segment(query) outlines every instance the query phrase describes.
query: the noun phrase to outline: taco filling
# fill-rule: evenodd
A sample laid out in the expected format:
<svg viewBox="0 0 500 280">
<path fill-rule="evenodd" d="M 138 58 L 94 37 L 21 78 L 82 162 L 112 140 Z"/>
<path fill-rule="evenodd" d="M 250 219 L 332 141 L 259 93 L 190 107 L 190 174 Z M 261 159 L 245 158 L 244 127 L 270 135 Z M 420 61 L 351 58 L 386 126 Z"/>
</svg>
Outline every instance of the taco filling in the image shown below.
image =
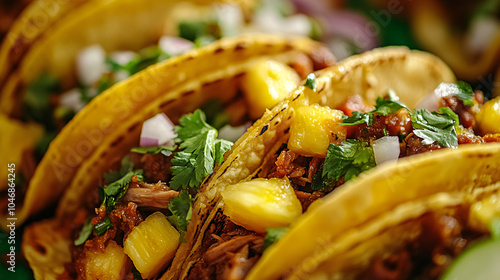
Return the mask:
<svg viewBox="0 0 500 280">
<path fill-rule="evenodd" d="M 67 273 L 74 278 L 79 275 L 87 279 L 94 279 L 104 275 L 114 275 L 120 279 L 125 276 L 139 273 L 144 279 L 149 279 L 164 271 L 174 256 L 179 243 L 183 241 L 187 225 L 191 217 L 192 201 L 203 179 L 211 173 L 214 167 L 222 162 L 224 153 L 232 147 L 232 142 L 217 138 L 218 134 L 217 130 L 207 123 L 205 114 L 200 109 L 181 118 L 179 126 L 169 126 L 169 119 L 162 114 L 143 123 L 143 134 L 147 133 L 152 121 L 156 130 L 163 130 L 162 134 L 168 136 L 155 146 L 143 146 L 132 149 L 129 155 L 121 160 L 121 167 L 102 175 L 100 187 L 88 194 L 84 204 L 68 222 L 74 241 L 72 252 L 74 266 L 68 265 Z M 143 136 L 140 143 L 147 145 L 151 139 Z"/>
<path fill-rule="evenodd" d="M 336 109 L 314 105 L 303 104 L 295 105 L 287 142 L 283 144 L 251 180 L 229 186 L 221 192 L 224 208 L 219 209 L 202 242 L 201 249 L 204 253 L 202 259 L 193 266 L 189 273 L 189 279 L 243 279 L 266 247 L 285 233 L 289 224 L 308 209 L 311 203 L 331 192 L 337 187 L 357 177 L 360 173 L 388 161 L 445 148 L 455 148 L 460 145 L 493 142 L 500 142 L 500 131 L 492 124 L 499 114 L 492 108 L 500 101 L 496 99 L 484 102 L 483 92 L 475 91 L 466 83 L 459 82 L 455 84 L 443 83 L 412 110 L 398 100 L 397 94 L 390 90 L 386 98 L 378 98 L 375 102 L 363 99 L 359 96 L 352 96 L 343 105 Z M 469 239 L 460 235 L 442 236 L 441 232 L 449 232 L 449 224 L 456 224 L 458 228 L 462 228 L 461 220 L 452 214 L 448 215 L 422 217 L 422 224 L 428 227 L 430 233 L 422 235 L 422 245 L 437 242 L 458 254 L 462 247 L 452 245 L 457 236 L 464 239 L 464 245 Z M 309 76 L 306 86 L 314 88 L 314 76 Z M 412 263 L 409 267 L 419 267 L 419 272 L 430 267 Z M 411 263 L 415 258 L 396 258 L 398 262 L 404 259 Z M 472 235 L 470 239 L 475 239 L 478 235 Z"/>
</svg>

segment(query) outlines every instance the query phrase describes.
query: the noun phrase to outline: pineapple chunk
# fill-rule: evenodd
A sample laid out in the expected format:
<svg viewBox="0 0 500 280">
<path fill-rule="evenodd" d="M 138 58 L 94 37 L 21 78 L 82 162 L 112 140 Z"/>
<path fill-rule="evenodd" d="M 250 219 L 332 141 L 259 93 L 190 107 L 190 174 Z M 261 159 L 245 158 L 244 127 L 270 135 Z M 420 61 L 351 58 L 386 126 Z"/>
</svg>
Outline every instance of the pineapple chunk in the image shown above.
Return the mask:
<svg viewBox="0 0 500 280">
<path fill-rule="evenodd" d="M 85 250 L 77 261 L 78 268 L 85 279 L 115 280 L 124 279 L 125 274 L 130 271 L 131 265 L 130 259 L 126 256 L 122 247 L 118 245 L 115 241 L 111 240 L 103 251 L 95 247 L 85 248 Z"/>
<path fill-rule="evenodd" d="M 265 228 L 284 227 L 288 225 L 296 218 L 302 214 L 302 207 L 300 202 L 297 198 L 288 178 L 279 179 L 275 178 L 269 179 L 259 178 L 246 182 L 242 182 L 229 186 L 221 193 L 225 204 L 224 212 L 233 222 L 253 231 L 260 232 L 265 232 Z"/>
<path fill-rule="evenodd" d="M 248 102 L 250 111 L 249 113 L 252 118 L 256 119 L 263 115 L 266 109 L 267 108 L 271 108 L 287 97 L 291 92 L 292 90 L 296 88 L 300 81 L 298 74 L 289 66 L 280 62 L 271 60 L 264 59 L 256 62 L 245 75 L 242 80 L 242 89 Z"/>
<path fill-rule="evenodd" d="M 141 223 L 132 230 L 124 242 L 124 248 L 125 254 L 129 256 L 137 270 L 141 273 L 142 278 L 148 279 L 155 276 L 168 265 L 174 256 L 179 244 L 180 236 L 179 232 L 170 224 L 165 215 L 160 212 L 156 212 L 149 216 Z"/>
<path fill-rule="evenodd" d="M 500 198 L 498 194 L 493 194 L 473 204 L 470 209 L 469 216 L 469 222 L 473 228 L 485 232 L 489 232 L 489 227 L 494 218 L 500 218 Z"/>
<path fill-rule="evenodd" d="M 329 143 L 343 137 L 345 138 L 346 128 L 337 124 L 342 121 L 343 113 L 339 110 L 332 109 L 328 107 L 314 105 L 312 106 L 303 106 L 296 109 L 294 117 L 291 124 L 290 132 L 290 136 L 288 144 L 288 148 L 292 151 L 300 155 L 325 157 L 328 149 Z"/>
<path fill-rule="evenodd" d="M 496 98 L 486 102 L 476 116 L 477 124 L 480 131 L 483 135 L 489 133 L 500 133 L 500 97 Z"/>
</svg>

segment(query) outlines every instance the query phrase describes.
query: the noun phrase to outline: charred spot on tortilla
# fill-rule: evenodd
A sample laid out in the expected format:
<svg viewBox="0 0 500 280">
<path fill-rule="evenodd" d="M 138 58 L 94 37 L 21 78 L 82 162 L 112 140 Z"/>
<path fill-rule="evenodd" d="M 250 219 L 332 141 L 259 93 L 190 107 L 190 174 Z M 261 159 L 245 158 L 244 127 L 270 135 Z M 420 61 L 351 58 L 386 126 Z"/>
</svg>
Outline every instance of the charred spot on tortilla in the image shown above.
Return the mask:
<svg viewBox="0 0 500 280">
<path fill-rule="evenodd" d="M 107 153 L 107 151 L 103 151 L 100 156 L 102 158 L 106 157 Z"/>
<path fill-rule="evenodd" d="M 130 133 L 131 132 L 135 130 L 141 123 L 142 122 L 137 122 L 135 123 L 129 127 L 127 131 Z"/>
<path fill-rule="evenodd" d="M 214 52 L 214 54 L 218 54 L 224 52 L 224 48 L 220 47 L 218 47 Z"/>
<path fill-rule="evenodd" d="M 284 134 L 288 134 L 290 130 L 290 128 L 287 128 L 284 132 Z"/>
<path fill-rule="evenodd" d="M 300 93 L 296 95 L 293 99 L 293 101 L 297 100 L 301 95 Z"/>
<path fill-rule="evenodd" d="M 288 51 L 292 50 L 293 48 L 292 44 L 289 42 L 288 41 L 285 45 L 284 43 L 283 50 Z"/>
<path fill-rule="evenodd" d="M 203 83 L 201 87 L 206 87 L 220 82 L 224 80 L 225 79 L 220 78 L 212 81 L 210 81 Z"/>
<path fill-rule="evenodd" d="M 239 43 L 235 46 L 234 51 L 238 51 L 245 50 L 247 47 L 248 49 L 248 44 L 243 42 L 241 43 Z"/>
<path fill-rule="evenodd" d="M 192 90 L 184 92 L 180 95 L 184 97 L 185 96 L 191 95 L 191 94 L 195 93 L 195 90 Z"/>
<path fill-rule="evenodd" d="M 164 101 L 164 102 L 160 104 L 159 108 L 163 110 L 165 108 L 172 103 L 176 101 L 173 99 L 169 99 L 171 100 Z"/>
<path fill-rule="evenodd" d="M 260 134 L 258 135 L 262 135 L 263 134 L 268 130 L 269 126 L 267 123 L 261 130 Z"/>
<path fill-rule="evenodd" d="M 112 142 L 110 146 L 113 147 L 117 146 L 118 144 L 124 140 L 124 136 L 122 134 L 121 136 L 116 139 L 116 140 Z"/>
</svg>

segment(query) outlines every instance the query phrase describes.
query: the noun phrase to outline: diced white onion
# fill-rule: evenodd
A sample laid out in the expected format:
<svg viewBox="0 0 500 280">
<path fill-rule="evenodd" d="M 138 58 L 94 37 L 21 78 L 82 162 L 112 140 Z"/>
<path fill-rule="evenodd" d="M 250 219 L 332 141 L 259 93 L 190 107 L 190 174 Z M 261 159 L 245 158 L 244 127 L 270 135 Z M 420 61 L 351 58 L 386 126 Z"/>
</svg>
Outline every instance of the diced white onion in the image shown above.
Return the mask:
<svg viewBox="0 0 500 280">
<path fill-rule="evenodd" d="M 225 125 L 224 127 L 220 128 L 218 134 L 218 138 L 224 139 L 232 142 L 236 142 L 246 131 L 249 127 L 250 127 L 251 123 L 250 123 L 245 124 L 240 126 L 234 127 L 230 125 Z"/>
<path fill-rule="evenodd" d="M 166 53 L 171 56 L 176 56 L 181 54 L 189 50 L 194 48 L 194 44 L 190 41 L 179 37 L 165 36 L 164 36 L 160 38 L 159 43 L 159 47 Z"/>
<path fill-rule="evenodd" d="M 116 62 L 121 65 L 125 65 L 128 63 L 138 55 L 135 52 L 131 51 L 115 51 L 117 52 L 113 52 L 110 54 L 110 58 Z"/>
<path fill-rule="evenodd" d="M 399 156 L 400 152 L 399 138 L 396 136 L 385 136 L 378 139 L 373 142 L 373 148 L 375 160 L 377 165 L 381 164 L 388 161 L 397 160 Z"/>
<path fill-rule="evenodd" d="M 77 67 L 77 72 L 79 80 L 83 85 L 90 86 L 101 79 L 102 75 L 107 71 L 107 67 L 105 62 L 106 54 L 102 47 L 98 45 L 92 45 L 80 51 L 77 57 L 76 65 Z"/>
<path fill-rule="evenodd" d="M 260 31 L 269 33 L 282 34 L 297 35 L 308 36 L 311 31 L 311 23 L 306 15 L 299 14 L 285 18 L 278 13 L 279 12 L 268 8 L 260 10 L 254 17 L 254 20 L 257 31 Z"/>
<path fill-rule="evenodd" d="M 75 88 L 71 90 L 64 93 L 60 96 L 59 102 L 60 106 L 66 108 L 74 110 L 75 112 L 79 112 L 85 105 L 81 100 L 81 94 L 79 90 L 80 89 Z"/>
<path fill-rule="evenodd" d="M 141 133 L 140 146 L 149 146 L 168 145 L 173 144 L 173 139 L 177 136 L 174 130 L 174 125 L 168 117 L 165 114 L 161 113 L 154 117 L 145 121 L 143 125 Z"/>
<path fill-rule="evenodd" d="M 244 24 L 244 17 L 241 10 L 239 6 L 234 4 L 220 4 L 222 5 L 217 5 L 215 11 L 224 37 L 235 36 L 239 34 Z"/>
<path fill-rule="evenodd" d="M 439 103 L 442 98 L 451 95 L 455 92 L 458 92 L 458 86 L 453 83 L 441 83 L 434 91 L 423 97 L 415 107 L 417 109 L 426 109 L 431 112 L 438 111 L 440 107 Z"/>
</svg>

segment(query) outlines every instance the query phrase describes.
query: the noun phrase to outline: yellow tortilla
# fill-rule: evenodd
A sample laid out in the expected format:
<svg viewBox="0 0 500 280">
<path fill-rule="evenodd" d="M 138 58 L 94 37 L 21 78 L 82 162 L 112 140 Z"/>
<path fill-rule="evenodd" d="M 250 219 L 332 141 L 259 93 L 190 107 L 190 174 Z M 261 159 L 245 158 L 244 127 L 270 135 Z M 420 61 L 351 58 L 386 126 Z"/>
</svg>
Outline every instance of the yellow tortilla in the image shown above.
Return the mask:
<svg viewBox="0 0 500 280">
<path fill-rule="evenodd" d="M 186 277 L 191 269 L 204 253 L 200 251 L 201 243 L 215 213 L 224 206 L 219 194 L 228 186 L 255 177 L 260 170 L 273 165 L 276 157 L 275 153 L 288 139 L 288 130 L 295 106 L 302 104 L 319 104 L 325 106 L 336 107 L 342 104 L 350 96 L 358 94 L 370 101 L 386 94 L 388 89 L 393 89 L 399 96 L 401 101 L 410 107 L 414 107 L 420 99 L 430 93 L 442 82 L 454 82 L 455 78 L 450 69 L 440 60 L 429 54 L 400 47 L 390 47 L 370 51 L 360 55 L 351 57 L 316 73 L 316 92 L 305 86 L 298 87 L 289 99 L 269 111 L 247 131 L 247 133 L 236 142 L 225 161 L 203 186 L 196 200 L 193 212 L 193 222 L 188 226 L 187 243 L 181 244 L 180 251 L 187 252 L 178 254 L 172 264 L 182 266 L 182 271 L 171 271 L 162 279 Z M 304 243 L 304 245 L 287 243 L 287 247 L 293 247 L 289 258 L 272 262 L 264 255 L 266 259 L 260 262 L 262 266 L 258 266 L 253 279 L 275 278 L 288 269 L 300 263 L 310 252 L 304 248 L 313 245 Z M 187 255 L 185 260 L 179 259 Z"/>
<path fill-rule="evenodd" d="M 62 195 L 57 209 L 56 218 L 44 221 L 28 226 L 22 249 L 36 274 L 44 274 L 54 278 L 60 275 L 64 263 L 72 261 L 68 254 L 71 239 L 59 225 L 67 218 L 71 219 L 85 203 L 82 197 L 98 186 L 98 180 L 103 173 L 111 168 L 110 164 L 128 154 L 131 148 L 138 146 L 142 122 L 163 111 L 175 122 L 184 114 L 191 112 L 211 99 L 217 98 L 228 104 L 239 97 L 241 77 L 250 69 L 255 61 L 262 59 L 271 59 L 288 64 L 293 64 L 310 56 L 316 56 L 320 53 L 326 54 L 324 63 L 331 63 L 332 57 L 323 45 L 306 38 L 297 38 L 266 35 L 248 35 L 223 39 L 207 46 L 184 54 L 148 68 L 127 80 L 117 84 L 94 99 L 66 125 L 53 142 L 38 167 L 27 192 L 23 207 L 18 210 L 17 222 L 21 223 L 31 214 L 53 203 Z M 61 257 L 55 260 L 47 256 L 52 254 L 46 252 L 61 252 Z M 239 110 L 244 112 L 248 109 L 244 103 L 239 105 Z M 47 235 L 54 235 L 57 241 L 45 242 L 51 238 Z"/>
<path fill-rule="evenodd" d="M 471 202 L 481 195 L 499 191 L 500 167 L 497 163 L 500 159 L 500 143 L 491 143 L 478 145 L 466 145 L 456 149 L 447 149 L 402 159 L 397 162 L 367 172 L 354 181 L 347 183 L 311 206 L 306 214 L 292 224 L 290 231 L 278 242 L 268 249 L 251 272 L 248 279 L 276 279 L 280 276 L 292 272 L 289 278 L 312 277 L 311 272 L 318 276 L 335 275 L 347 265 L 342 259 L 354 261 L 350 265 L 356 266 L 366 262 L 380 248 L 372 247 L 373 242 L 360 245 L 353 252 L 348 251 L 361 242 L 392 226 L 396 226 L 406 220 L 418 217 L 424 213 Z M 392 236 L 399 233 L 400 237 L 391 239 L 396 247 L 404 231 L 396 230 Z M 388 240 L 384 241 L 377 246 L 387 246 Z M 340 262 L 333 266 L 336 259 Z M 353 254 L 360 258 L 352 258 Z M 360 254 L 364 251 L 366 255 Z"/>
</svg>

